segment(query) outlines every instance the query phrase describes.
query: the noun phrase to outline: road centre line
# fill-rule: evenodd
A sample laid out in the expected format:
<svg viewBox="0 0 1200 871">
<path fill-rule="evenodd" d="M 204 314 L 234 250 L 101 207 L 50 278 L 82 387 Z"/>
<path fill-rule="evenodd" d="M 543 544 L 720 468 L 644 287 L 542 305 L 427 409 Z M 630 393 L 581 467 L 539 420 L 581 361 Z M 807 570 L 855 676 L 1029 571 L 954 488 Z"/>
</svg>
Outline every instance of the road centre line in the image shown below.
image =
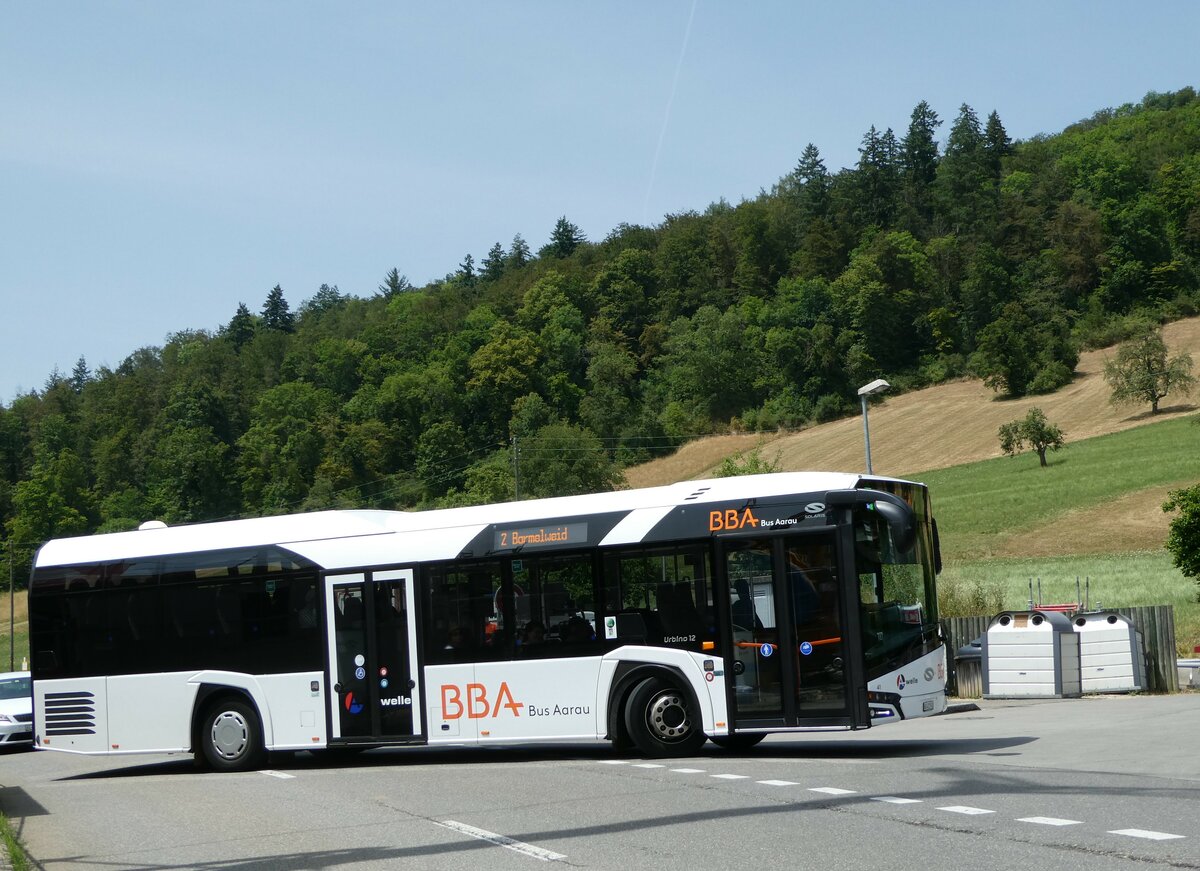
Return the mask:
<svg viewBox="0 0 1200 871">
<path fill-rule="evenodd" d="M 996 811 L 967 806 L 946 806 L 937 808 L 938 810 L 968 815 L 975 815 L 992 814 Z"/>
<path fill-rule="evenodd" d="M 567 859 L 566 855 L 541 848 L 495 833 L 452 820 L 440 821 L 432 820 L 435 824 L 495 845 L 500 846 L 541 861 L 556 861 Z"/>
<path fill-rule="evenodd" d="M 1110 830 L 1110 834 L 1154 840 L 1169 840 L 1186 838 L 1182 835 L 1139 829 Z M 1059 818 L 1036 816 L 1017 818 L 1019 822 L 1058 827 L 1082 825 L 1082 821 Z M 987 815 L 997 813 L 993 810 L 969 806 L 942 806 L 938 810 L 966 815 Z M 894 796 L 876 796 L 868 798 L 873 801 L 899 805 L 923 803 L 923 800 Z M 857 791 L 831 787 L 816 787 L 807 791 L 836 795 L 854 795 Z M 796 782 L 781 780 L 758 780 L 758 784 L 772 786 L 799 786 Z M 731 774 L 715 774 L 712 778 L 730 780 L 750 779 L 747 775 Z M 704 773 L 704 769 L 684 768 L 672 768 L 670 772 L 685 774 Z M 600 764 L 629 764 L 627 760 L 599 760 Z M 633 767 L 649 768 L 666 767 L 653 764 L 640 764 Z"/>
<path fill-rule="evenodd" d="M 1062 826 L 1079 825 L 1082 821 L 1045 817 L 1028 817 L 1026 818 L 1018 818 L 1017 821 L 1043 825 L 1056 826 Z"/>
<path fill-rule="evenodd" d="M 1120 830 L 1112 830 L 1107 833 L 1154 840 L 1161 840 L 1180 839 L 1186 837 L 1181 835 L 1138 829 L 1124 829 Z"/>
</svg>

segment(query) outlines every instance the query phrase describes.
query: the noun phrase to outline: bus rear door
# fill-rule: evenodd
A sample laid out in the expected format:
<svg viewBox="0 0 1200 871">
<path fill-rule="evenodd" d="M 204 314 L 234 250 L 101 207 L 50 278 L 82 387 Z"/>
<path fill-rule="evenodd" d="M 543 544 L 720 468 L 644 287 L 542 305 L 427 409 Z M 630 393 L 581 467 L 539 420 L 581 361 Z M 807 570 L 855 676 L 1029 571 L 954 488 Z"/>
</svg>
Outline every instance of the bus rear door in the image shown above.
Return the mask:
<svg viewBox="0 0 1200 871">
<path fill-rule="evenodd" d="M 417 654 L 413 581 L 413 570 L 408 569 L 330 576 L 324 578 L 330 683 L 329 704 L 331 743 L 359 743 L 411 741 L 422 737 L 420 687 L 416 679 Z"/>
</svg>

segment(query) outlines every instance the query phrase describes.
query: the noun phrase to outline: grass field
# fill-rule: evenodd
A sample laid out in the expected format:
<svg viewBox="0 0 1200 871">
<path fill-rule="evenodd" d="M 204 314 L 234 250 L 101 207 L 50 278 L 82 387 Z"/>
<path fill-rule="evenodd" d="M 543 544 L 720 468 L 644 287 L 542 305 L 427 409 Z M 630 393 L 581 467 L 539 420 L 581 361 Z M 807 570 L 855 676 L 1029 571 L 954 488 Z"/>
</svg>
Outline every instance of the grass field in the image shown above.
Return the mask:
<svg viewBox="0 0 1200 871">
<path fill-rule="evenodd" d="M 19 589 L 12 598 L 14 606 L 10 617 L 10 598 L 6 589 L 0 596 L 0 671 L 20 670 L 23 659 L 27 661 L 29 652 L 28 635 L 28 620 L 27 597 L 25 591 Z M 10 634 L 10 624 L 15 631 Z"/>
<path fill-rule="evenodd" d="M 1179 573 L 1165 550 L 1114 554 L 1070 555 L 1035 558 L 1013 558 L 955 562 L 947 565 L 939 579 L 940 599 L 952 611 L 974 614 L 993 614 L 1003 610 L 1024 610 L 1029 606 L 1031 582 L 1034 600 L 1046 605 L 1077 602 L 1077 583 L 1081 598 L 1094 609 L 1146 605 L 1172 605 L 1174 610 L 1177 653 L 1191 658 L 1195 646 L 1200 643 L 1200 606 L 1197 602 L 1197 584 Z"/>
<path fill-rule="evenodd" d="M 1115 535 L 1135 545 L 1126 550 L 1157 549 L 1162 546 L 1169 517 L 1160 510 L 1167 490 L 1200 482 L 1200 429 L 1191 416 L 1067 444 L 1063 450 L 1049 455 L 1049 466 L 1041 468 L 1034 453 L 998 458 L 914 475 L 930 486 L 947 560 L 973 560 L 1007 554 L 1000 543 L 1013 536 L 1024 540 L 1020 553 L 1074 553 L 1080 539 L 1090 539 L 1089 529 L 1101 529 L 1110 549 Z M 1107 508 L 1134 493 L 1160 494 L 1147 517 L 1131 517 Z M 1064 518 L 1074 521 L 1065 529 L 1053 522 Z"/>
<path fill-rule="evenodd" d="M 1076 579 L 1089 582 L 1091 606 L 1174 605 L 1178 652 L 1190 655 L 1200 640 L 1200 587 L 1177 570 L 1163 546 L 1170 517 L 1160 510 L 1168 490 L 1200 482 L 1200 431 L 1190 416 L 1069 444 L 1043 469 L 1034 455 L 988 460 L 914 476 L 930 485 L 946 566 L 941 580 L 948 612 L 972 608 L 976 614 L 1028 607 L 1030 579 L 1037 599 L 1039 578 L 1043 603 L 1076 602 Z"/>
</svg>

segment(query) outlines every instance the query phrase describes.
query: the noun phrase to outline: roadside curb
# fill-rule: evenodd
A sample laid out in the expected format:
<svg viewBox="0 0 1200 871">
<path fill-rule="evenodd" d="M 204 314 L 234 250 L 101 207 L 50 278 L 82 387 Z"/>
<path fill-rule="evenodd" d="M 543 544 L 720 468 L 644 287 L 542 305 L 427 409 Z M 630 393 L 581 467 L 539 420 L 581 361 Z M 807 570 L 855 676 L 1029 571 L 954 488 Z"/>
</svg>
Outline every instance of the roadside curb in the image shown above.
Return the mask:
<svg viewBox="0 0 1200 871">
<path fill-rule="evenodd" d="M 948 704 L 942 715 L 979 711 L 980 709 L 978 705 L 972 702 Z"/>
</svg>

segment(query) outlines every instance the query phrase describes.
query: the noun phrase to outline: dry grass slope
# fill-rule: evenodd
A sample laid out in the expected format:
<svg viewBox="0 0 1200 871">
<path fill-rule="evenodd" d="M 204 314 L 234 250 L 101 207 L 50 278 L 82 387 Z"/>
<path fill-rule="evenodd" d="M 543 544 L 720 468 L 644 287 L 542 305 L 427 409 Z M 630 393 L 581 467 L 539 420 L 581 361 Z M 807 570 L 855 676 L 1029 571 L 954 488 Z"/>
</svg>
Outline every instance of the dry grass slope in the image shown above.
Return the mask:
<svg viewBox="0 0 1200 871">
<path fill-rule="evenodd" d="M 1196 412 L 1198 397 L 1168 396 L 1160 413 L 1151 417 L 1147 406 L 1113 406 L 1109 400 L 1110 390 L 1103 378 L 1103 366 L 1116 350 L 1111 348 L 1082 354 L 1073 383 L 1053 394 L 1004 401 L 977 380 L 965 380 L 889 397 L 869 410 L 873 466 L 875 473 L 917 478 L 926 471 L 1002 456 L 996 432 L 1003 423 L 1023 417 L 1031 407 L 1038 406 L 1064 431 L 1068 443 Z M 782 470 L 863 470 L 865 465 L 861 416 L 856 416 L 788 434 L 719 436 L 688 444 L 674 455 L 626 470 L 630 487 L 651 486 L 709 476 L 724 457 L 761 445 L 764 458 L 777 459 Z M 1118 510 L 1094 513 L 1091 524 L 1072 523 L 1069 516 L 1055 520 L 1040 539 L 1055 542 L 1056 552 L 1063 553 L 1064 535 L 1072 539 L 1071 553 L 1098 553 L 1161 548 L 1169 519 L 1159 508 L 1168 488 L 1151 488 L 1124 496 L 1110 507 Z M 1200 317 L 1168 324 L 1163 331 L 1171 356 L 1185 350 L 1200 364 Z M 1007 543 L 1001 536 L 995 554 L 1029 555 L 1029 535 Z M 1096 521 L 1097 514 L 1115 518 L 1111 525 Z"/>
</svg>

